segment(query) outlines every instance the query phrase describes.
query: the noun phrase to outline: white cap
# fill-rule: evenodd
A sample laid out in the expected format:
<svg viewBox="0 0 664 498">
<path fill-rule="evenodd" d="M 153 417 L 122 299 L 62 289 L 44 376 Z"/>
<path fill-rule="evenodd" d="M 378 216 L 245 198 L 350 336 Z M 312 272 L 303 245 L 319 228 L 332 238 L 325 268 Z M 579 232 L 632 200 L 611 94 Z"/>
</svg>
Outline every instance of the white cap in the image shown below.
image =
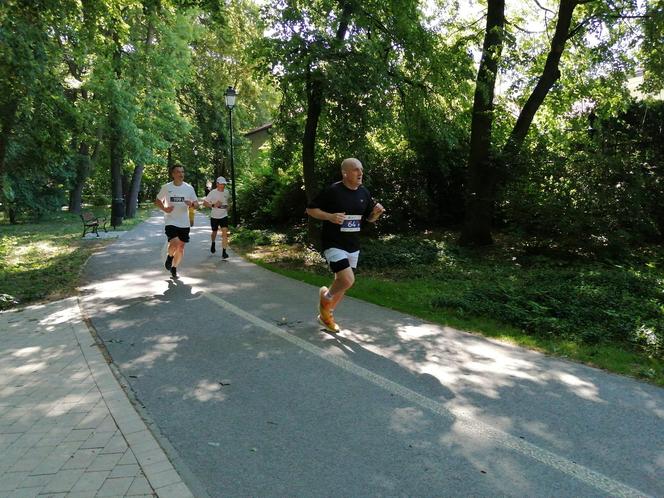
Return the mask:
<svg viewBox="0 0 664 498">
<path fill-rule="evenodd" d="M 226 184 L 228 183 L 226 179 L 222 176 L 221 176 L 217 178 L 216 181 L 217 184 Z"/>
</svg>

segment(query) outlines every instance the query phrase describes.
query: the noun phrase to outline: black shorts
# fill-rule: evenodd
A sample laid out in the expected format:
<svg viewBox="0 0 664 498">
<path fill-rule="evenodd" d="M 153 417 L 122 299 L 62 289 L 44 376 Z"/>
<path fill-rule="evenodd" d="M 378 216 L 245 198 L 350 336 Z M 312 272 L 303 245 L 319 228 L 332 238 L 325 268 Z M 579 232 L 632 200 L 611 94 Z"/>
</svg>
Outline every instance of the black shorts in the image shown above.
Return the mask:
<svg viewBox="0 0 664 498">
<path fill-rule="evenodd" d="M 176 237 L 180 239 L 183 243 L 188 243 L 190 239 L 189 237 L 190 229 L 189 227 L 183 228 L 172 225 L 165 225 L 165 232 L 167 236 L 169 241 Z"/>
<path fill-rule="evenodd" d="M 225 217 L 217 219 L 218 218 L 210 218 L 210 222 L 212 231 L 217 231 L 219 227 L 226 228 L 228 227 L 228 216 L 225 216 Z"/>
</svg>

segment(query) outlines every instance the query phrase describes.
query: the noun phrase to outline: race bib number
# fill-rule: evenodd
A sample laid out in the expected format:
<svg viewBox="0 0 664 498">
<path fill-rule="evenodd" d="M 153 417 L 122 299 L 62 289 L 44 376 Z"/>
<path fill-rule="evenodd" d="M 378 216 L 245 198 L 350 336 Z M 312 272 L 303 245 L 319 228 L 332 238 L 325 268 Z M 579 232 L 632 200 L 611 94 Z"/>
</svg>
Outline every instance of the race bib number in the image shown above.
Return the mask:
<svg viewBox="0 0 664 498">
<path fill-rule="evenodd" d="M 362 215 L 346 215 L 346 216 L 341 226 L 340 231 L 343 232 L 358 232 L 360 231 Z"/>
<path fill-rule="evenodd" d="M 171 196 L 169 200 L 170 200 L 171 203 L 182 202 L 186 201 L 184 200 L 186 199 L 182 196 Z"/>
</svg>

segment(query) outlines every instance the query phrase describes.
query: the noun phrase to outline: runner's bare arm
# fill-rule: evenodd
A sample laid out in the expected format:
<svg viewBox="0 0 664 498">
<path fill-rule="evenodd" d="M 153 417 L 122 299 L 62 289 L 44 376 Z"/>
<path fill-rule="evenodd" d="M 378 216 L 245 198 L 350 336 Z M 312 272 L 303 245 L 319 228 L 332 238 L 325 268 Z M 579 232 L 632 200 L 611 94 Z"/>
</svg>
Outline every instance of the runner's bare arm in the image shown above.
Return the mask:
<svg viewBox="0 0 664 498">
<path fill-rule="evenodd" d="M 165 212 L 168 213 L 172 212 L 174 208 L 175 207 L 171 206 L 166 207 L 161 199 L 155 199 L 154 203 L 156 207 Z"/>
<path fill-rule="evenodd" d="M 385 211 L 384 207 L 379 203 L 376 203 L 373 208 L 371 215 L 366 220 L 372 223 L 376 222 L 378 219 Z"/>
<path fill-rule="evenodd" d="M 345 218 L 345 213 L 329 213 L 322 210 L 318 208 L 307 208 L 306 211 L 308 215 L 316 219 L 327 221 L 337 224 L 342 224 Z"/>
</svg>

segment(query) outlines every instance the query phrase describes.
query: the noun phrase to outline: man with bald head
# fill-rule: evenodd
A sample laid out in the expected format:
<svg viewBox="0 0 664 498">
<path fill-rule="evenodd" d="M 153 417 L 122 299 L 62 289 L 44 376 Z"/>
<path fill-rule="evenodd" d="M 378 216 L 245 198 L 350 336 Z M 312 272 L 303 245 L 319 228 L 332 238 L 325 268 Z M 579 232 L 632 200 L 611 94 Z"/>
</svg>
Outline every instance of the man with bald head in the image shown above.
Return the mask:
<svg viewBox="0 0 664 498">
<path fill-rule="evenodd" d="M 323 253 L 334 275 L 334 280 L 330 288 L 321 287 L 319 291 L 319 321 L 329 332 L 339 332 L 339 327 L 334 320 L 333 312 L 347 291 L 354 284 L 355 278 L 353 270 L 357 265 L 360 250 L 359 235 L 364 221 L 375 223 L 384 211 L 383 206 L 375 201 L 367 189 L 362 185 L 363 169 L 362 163 L 357 158 L 347 158 L 342 161 L 341 167 L 342 179 L 322 191 L 308 206 L 306 211 L 309 216 L 323 221 L 322 234 L 322 245 Z"/>
</svg>

